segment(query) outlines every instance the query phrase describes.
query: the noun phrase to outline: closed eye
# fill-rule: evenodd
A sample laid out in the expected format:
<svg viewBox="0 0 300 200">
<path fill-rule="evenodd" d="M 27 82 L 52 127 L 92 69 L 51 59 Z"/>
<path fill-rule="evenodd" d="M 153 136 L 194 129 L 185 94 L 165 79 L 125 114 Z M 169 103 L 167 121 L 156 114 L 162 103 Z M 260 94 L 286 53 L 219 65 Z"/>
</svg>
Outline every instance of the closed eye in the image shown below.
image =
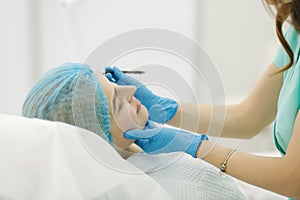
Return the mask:
<svg viewBox="0 0 300 200">
<path fill-rule="evenodd" d="M 120 110 L 124 107 L 124 99 L 118 99 L 119 101 L 117 113 L 119 114 Z"/>
<path fill-rule="evenodd" d="M 113 109 L 115 114 L 119 114 L 120 110 L 124 107 L 124 99 L 118 98 L 118 96 L 116 88 L 114 88 L 113 101 Z"/>
</svg>

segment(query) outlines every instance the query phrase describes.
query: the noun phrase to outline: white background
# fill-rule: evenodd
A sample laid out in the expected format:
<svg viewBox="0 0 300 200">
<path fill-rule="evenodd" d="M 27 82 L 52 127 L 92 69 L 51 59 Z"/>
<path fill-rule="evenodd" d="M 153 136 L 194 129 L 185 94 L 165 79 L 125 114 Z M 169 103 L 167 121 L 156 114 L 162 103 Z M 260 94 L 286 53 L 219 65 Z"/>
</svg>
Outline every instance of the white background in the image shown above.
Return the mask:
<svg viewBox="0 0 300 200">
<path fill-rule="evenodd" d="M 45 70 L 59 65 L 67 61 L 78 62 L 83 62 L 90 52 L 103 42 L 115 35 L 128 31 L 141 28 L 151 27 L 169 29 L 185 35 L 201 44 L 210 56 L 219 72 L 224 84 L 227 102 L 237 102 L 247 95 L 261 72 L 272 60 L 278 45 L 275 34 L 274 21 L 265 11 L 260 0 L 232 0 L 228 1 L 212 0 L 154 0 L 150 1 L 142 0 L 71 0 L 67 1 L 59 0 L 11 0 L 1 2 L 0 13 L 1 27 L 0 48 L 2 68 L 0 80 L 1 96 L 0 113 L 20 115 L 22 103 L 27 92 Z M 223 140 L 225 144 L 235 145 L 247 151 L 253 151 L 252 146 L 256 146 L 256 150 L 274 150 L 270 127 L 264 135 L 254 139 L 249 144 L 242 140 L 234 141 Z M 193 80 L 192 87 L 197 88 L 200 83 Z M 170 61 L 167 65 L 176 67 L 175 61 Z M 200 96 L 206 91 L 198 90 Z M 259 140 L 262 145 L 255 145 Z"/>
</svg>

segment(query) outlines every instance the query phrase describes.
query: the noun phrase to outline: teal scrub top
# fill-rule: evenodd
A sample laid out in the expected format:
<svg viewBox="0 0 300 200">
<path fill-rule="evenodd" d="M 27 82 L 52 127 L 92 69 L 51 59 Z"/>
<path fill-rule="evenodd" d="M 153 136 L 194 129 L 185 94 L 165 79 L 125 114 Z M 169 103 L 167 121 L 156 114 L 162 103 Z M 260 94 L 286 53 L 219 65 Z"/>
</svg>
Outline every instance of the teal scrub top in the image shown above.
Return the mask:
<svg viewBox="0 0 300 200">
<path fill-rule="evenodd" d="M 292 49 L 294 54 L 294 63 L 291 68 L 284 72 L 284 76 L 283 83 L 279 96 L 277 108 L 277 113 L 274 125 L 274 141 L 277 148 L 281 153 L 283 155 L 285 155 L 288 146 L 293 130 L 295 121 L 300 105 L 300 72 L 299 74 L 300 66 L 300 58 L 299 60 L 300 52 L 300 36 L 293 26 L 291 24 L 285 33 L 285 37 Z M 273 62 L 277 67 L 281 68 L 285 66 L 290 60 L 287 54 L 281 45 L 278 51 Z"/>
</svg>

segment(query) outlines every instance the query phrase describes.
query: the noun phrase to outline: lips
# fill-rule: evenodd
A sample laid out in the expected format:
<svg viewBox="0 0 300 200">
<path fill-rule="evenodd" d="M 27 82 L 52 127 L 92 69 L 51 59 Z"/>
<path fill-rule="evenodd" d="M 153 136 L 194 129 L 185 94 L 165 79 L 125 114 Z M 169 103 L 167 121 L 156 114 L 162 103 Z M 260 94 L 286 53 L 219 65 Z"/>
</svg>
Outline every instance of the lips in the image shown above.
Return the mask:
<svg viewBox="0 0 300 200">
<path fill-rule="evenodd" d="M 136 113 L 138 113 L 140 110 L 141 106 L 141 102 L 137 99 L 136 98 L 136 103 L 137 109 Z"/>
</svg>

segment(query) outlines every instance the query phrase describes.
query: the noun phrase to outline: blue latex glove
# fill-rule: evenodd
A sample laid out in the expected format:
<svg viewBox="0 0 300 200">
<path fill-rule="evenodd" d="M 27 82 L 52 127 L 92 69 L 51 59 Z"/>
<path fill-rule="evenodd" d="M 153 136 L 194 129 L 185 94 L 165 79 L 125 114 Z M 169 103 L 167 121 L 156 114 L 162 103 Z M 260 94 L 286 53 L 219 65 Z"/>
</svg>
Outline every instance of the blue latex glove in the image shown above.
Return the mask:
<svg viewBox="0 0 300 200">
<path fill-rule="evenodd" d="M 171 99 L 158 96 L 154 94 L 144 85 L 139 81 L 127 75 L 126 75 L 120 70 L 116 67 L 107 67 L 105 68 L 106 74 L 106 76 L 110 81 L 115 83 L 119 85 L 133 85 L 137 88 L 136 92 L 134 96 L 141 101 L 142 104 L 148 109 L 149 115 L 149 119 L 153 121 L 161 123 L 165 123 L 169 121 L 175 114 L 177 110 L 178 106 L 177 102 Z"/>
<path fill-rule="evenodd" d="M 124 133 L 124 137 L 131 140 L 135 140 L 135 143 L 142 148 L 145 152 L 150 153 L 164 153 L 181 151 L 191 155 L 196 159 L 196 152 L 203 139 L 204 140 L 208 140 L 207 136 L 203 134 L 195 134 L 187 131 L 175 129 L 171 128 L 157 127 L 149 120 L 144 130 L 130 130 Z"/>
</svg>

